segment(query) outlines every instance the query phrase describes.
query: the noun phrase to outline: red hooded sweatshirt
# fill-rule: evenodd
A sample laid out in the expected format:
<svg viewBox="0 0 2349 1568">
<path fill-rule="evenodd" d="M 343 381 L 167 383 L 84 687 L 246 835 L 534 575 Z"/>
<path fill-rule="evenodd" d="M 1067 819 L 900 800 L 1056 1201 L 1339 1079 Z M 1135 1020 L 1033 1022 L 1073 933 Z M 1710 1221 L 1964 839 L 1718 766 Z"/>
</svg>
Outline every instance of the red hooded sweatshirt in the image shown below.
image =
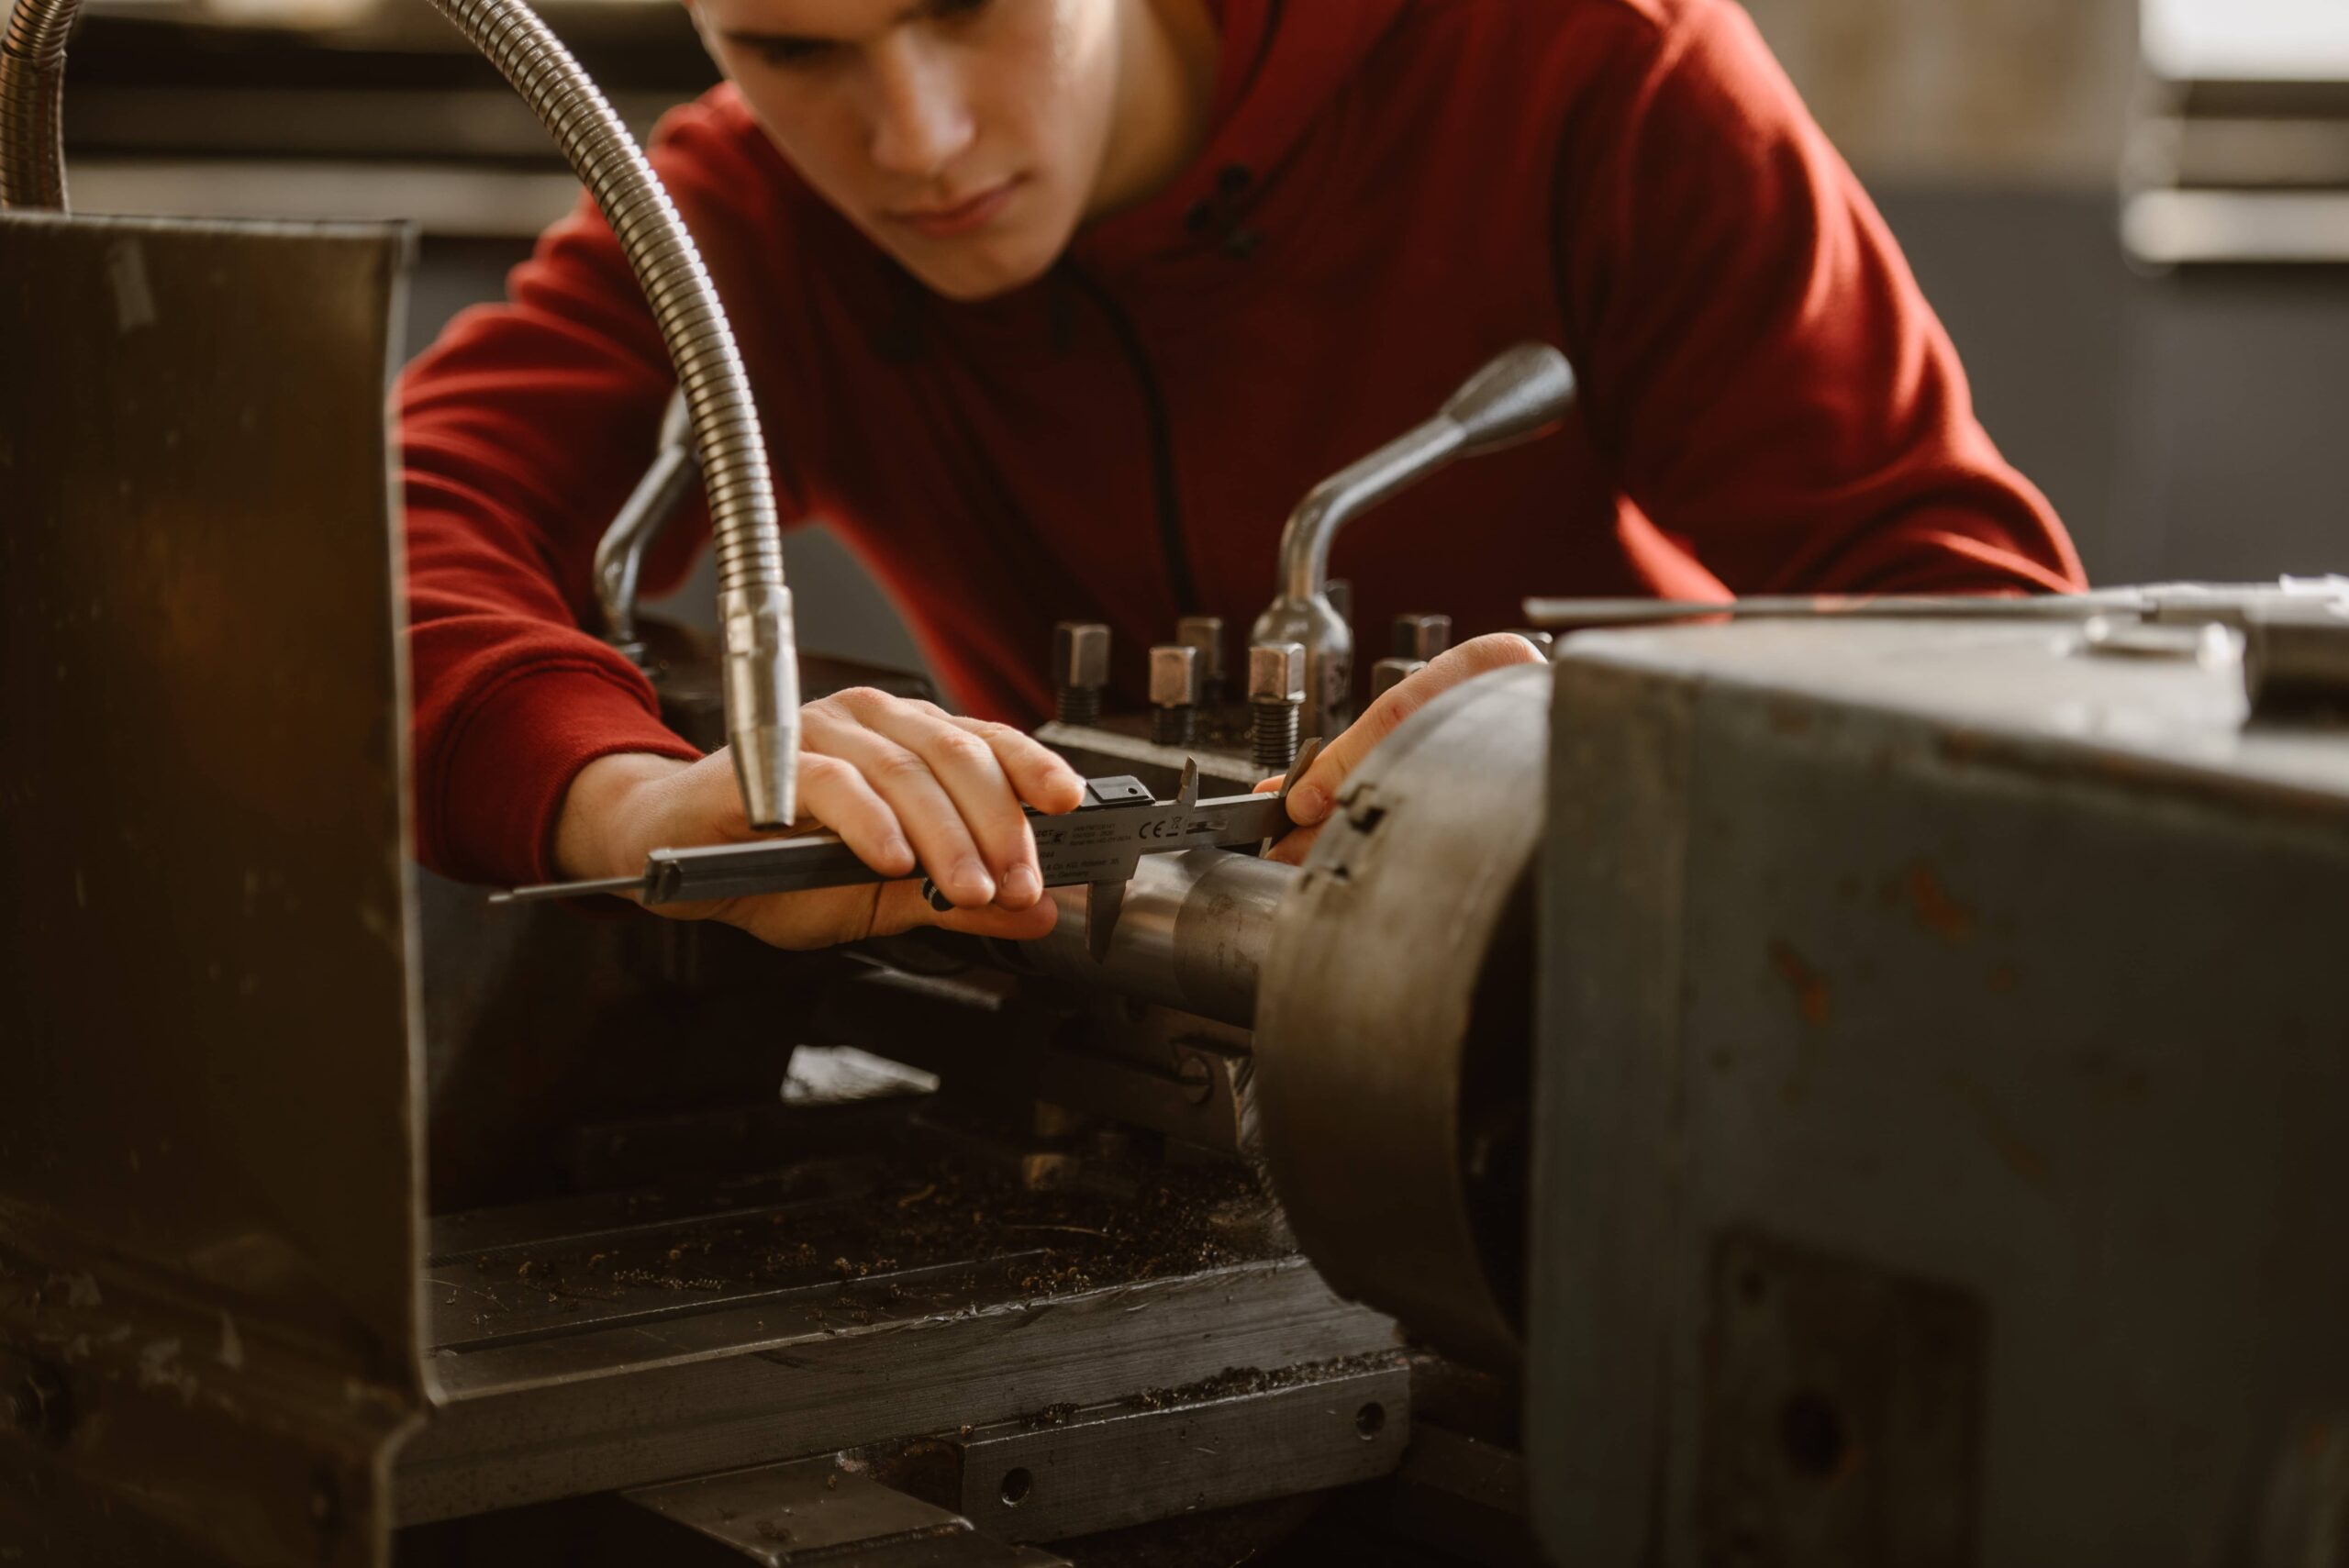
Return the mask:
<svg viewBox="0 0 2349 1568">
<path fill-rule="evenodd" d="M 1048 712 L 1046 654 L 1056 618 L 1099 618 L 1114 628 L 1116 695 L 1138 699 L 1146 649 L 1193 611 L 1244 629 L 1272 596 L 1281 522 L 1313 483 L 1417 423 L 1488 355 L 1526 338 L 1563 347 L 1580 374 L 1581 407 L 1558 435 L 1456 466 L 1350 525 L 1332 554 L 1366 628 L 1408 609 L 1447 611 L 1463 636 L 1517 624 L 1527 594 L 1717 595 L 1734 593 L 2067 590 L 2082 582 L 2078 561 L 2043 499 L 2002 461 L 1974 417 L 1960 365 L 1884 226 L 1736 6 L 1722 0 L 1227 0 L 1209 145 L 1159 196 L 1085 230 L 1047 277 L 1006 297 L 963 305 L 931 295 L 806 187 L 726 87 L 667 117 L 650 150 L 728 305 L 768 435 L 785 522 L 830 522 L 905 608 L 927 653 L 966 710 L 1028 724 Z M 592 758 L 621 750 L 695 754 L 659 723 L 649 684 L 590 633 L 594 543 L 649 458 L 674 378 L 651 317 L 607 225 L 585 205 L 511 274 L 509 302 L 462 316 L 401 384 L 419 846 L 426 862 L 461 878 L 540 879 L 568 781 Z M 679 517 L 647 575 L 674 582 L 708 535 L 703 514 Z"/>
</svg>

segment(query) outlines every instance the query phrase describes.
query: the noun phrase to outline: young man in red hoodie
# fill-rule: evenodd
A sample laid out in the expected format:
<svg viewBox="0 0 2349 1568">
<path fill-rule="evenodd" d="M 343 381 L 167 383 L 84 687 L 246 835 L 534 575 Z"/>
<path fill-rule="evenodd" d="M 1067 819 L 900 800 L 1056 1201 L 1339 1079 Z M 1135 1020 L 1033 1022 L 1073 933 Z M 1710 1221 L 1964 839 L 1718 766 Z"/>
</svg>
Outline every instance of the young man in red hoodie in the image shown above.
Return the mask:
<svg viewBox="0 0 2349 1568">
<path fill-rule="evenodd" d="M 1049 706 L 1042 655 L 1056 618 L 1110 622 L 1129 696 L 1145 648 L 1191 612 L 1245 627 L 1270 595 L 1280 521 L 1311 484 L 1411 425 L 1493 351 L 1530 337 L 1560 344 L 1579 372 L 1582 405 L 1561 434 L 1453 471 L 1352 525 L 1336 551 L 1364 625 L 1432 604 L 1475 631 L 1513 624 L 1522 595 L 2067 590 L 2082 577 L 2061 526 L 1979 428 L 1954 355 L 1878 218 L 1730 0 L 688 0 L 729 83 L 667 118 L 651 150 L 727 303 L 763 412 L 786 518 L 829 520 L 894 593 L 968 717 L 862 692 L 808 705 L 802 801 L 881 870 L 928 869 L 959 907 L 934 917 L 910 886 L 739 901 L 706 911 L 785 945 L 813 945 L 927 922 L 1020 937 L 1050 927 L 1020 806 L 1073 807 L 1076 777 L 1020 731 Z M 728 759 L 696 754 L 658 723 L 650 688 L 624 659 L 583 630 L 594 541 L 650 453 L 673 373 L 613 236 L 583 206 L 512 276 L 510 301 L 457 320 L 402 386 L 420 836 L 426 861 L 458 876 L 509 881 L 632 873 L 651 848 L 747 836 Z M 1438 689 L 1528 652 L 1514 638 L 1468 640 L 1366 714 L 1296 792 L 1293 816 L 1311 825 L 1362 751 Z M 674 577 L 707 533 L 675 528 L 654 573 Z"/>
</svg>

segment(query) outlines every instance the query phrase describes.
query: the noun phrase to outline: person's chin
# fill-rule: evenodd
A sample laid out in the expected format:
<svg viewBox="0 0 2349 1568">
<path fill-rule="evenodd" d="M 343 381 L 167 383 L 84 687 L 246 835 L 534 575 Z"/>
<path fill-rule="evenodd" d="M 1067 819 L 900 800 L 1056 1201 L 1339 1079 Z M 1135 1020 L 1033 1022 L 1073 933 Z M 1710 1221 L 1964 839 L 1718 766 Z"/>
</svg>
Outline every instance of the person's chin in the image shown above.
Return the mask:
<svg viewBox="0 0 2349 1568">
<path fill-rule="evenodd" d="M 935 294 L 957 302 L 974 303 L 1008 294 L 1040 280 L 1057 258 L 1057 250 L 996 240 L 942 241 L 898 251 L 899 260 Z"/>
</svg>

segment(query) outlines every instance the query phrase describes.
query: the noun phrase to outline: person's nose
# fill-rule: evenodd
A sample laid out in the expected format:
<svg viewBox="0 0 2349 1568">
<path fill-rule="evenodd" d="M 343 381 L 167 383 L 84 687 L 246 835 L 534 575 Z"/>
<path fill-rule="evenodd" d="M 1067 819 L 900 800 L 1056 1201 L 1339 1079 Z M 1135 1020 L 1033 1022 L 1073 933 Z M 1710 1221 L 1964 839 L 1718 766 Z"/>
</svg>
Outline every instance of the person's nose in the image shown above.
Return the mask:
<svg viewBox="0 0 2349 1568">
<path fill-rule="evenodd" d="M 870 155 L 874 165 L 888 172 L 920 177 L 935 176 L 970 145 L 975 131 L 957 66 L 948 54 L 918 38 L 899 37 L 883 45 L 873 65 L 876 93 Z"/>
</svg>

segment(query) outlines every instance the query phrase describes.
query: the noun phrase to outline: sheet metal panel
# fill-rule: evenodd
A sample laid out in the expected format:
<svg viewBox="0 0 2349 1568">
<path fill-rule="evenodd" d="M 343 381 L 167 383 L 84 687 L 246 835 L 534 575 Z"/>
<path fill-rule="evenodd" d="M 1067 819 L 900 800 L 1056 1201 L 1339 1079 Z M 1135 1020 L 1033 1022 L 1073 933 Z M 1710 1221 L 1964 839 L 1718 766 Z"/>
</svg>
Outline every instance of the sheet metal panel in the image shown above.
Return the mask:
<svg viewBox="0 0 2349 1568">
<path fill-rule="evenodd" d="M 0 1342 L 61 1370 L 79 1416 L 29 1476 L 37 1502 L 0 1487 L 0 1542 L 16 1533 L 41 1562 L 150 1561 L 167 1539 L 195 1561 L 373 1562 L 383 1552 L 385 1440 L 418 1405 L 415 936 L 405 786 L 406 708 L 384 411 L 395 312 L 411 241 L 397 228 L 247 226 L 18 215 L 0 217 L 0 878 L 11 890 L 0 933 L 0 985 L 9 999 L 0 1159 Z M 10 1451 L 0 1473 L 28 1478 Z"/>
</svg>

